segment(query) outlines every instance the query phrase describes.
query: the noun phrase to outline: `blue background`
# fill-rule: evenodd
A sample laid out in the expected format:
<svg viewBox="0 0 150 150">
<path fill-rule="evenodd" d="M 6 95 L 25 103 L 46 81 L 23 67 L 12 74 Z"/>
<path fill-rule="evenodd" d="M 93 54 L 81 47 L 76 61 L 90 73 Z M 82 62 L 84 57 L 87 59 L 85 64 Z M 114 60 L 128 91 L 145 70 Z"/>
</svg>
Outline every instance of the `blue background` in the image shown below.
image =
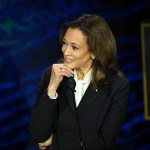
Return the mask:
<svg viewBox="0 0 150 150">
<path fill-rule="evenodd" d="M 129 98 L 128 113 L 120 134 L 117 140 L 118 148 L 121 150 L 146 150 L 150 149 L 150 121 L 145 121 L 144 113 L 143 83 L 141 37 L 140 26 L 143 21 L 150 19 L 150 1 L 146 0 L 124 0 L 120 1 L 110 0 L 64 0 L 60 1 L 54 0 L 0 0 L 0 150 L 37 150 L 37 144 L 32 141 L 28 131 L 28 124 L 31 116 L 31 112 L 36 101 L 35 93 L 40 76 L 46 67 L 55 62 L 61 55 L 61 51 L 58 39 L 59 30 L 62 23 L 69 21 L 83 13 L 93 13 L 102 16 L 109 24 L 116 38 L 118 50 L 117 59 L 119 61 L 121 69 L 123 70 L 131 84 L 131 90 Z"/>
</svg>

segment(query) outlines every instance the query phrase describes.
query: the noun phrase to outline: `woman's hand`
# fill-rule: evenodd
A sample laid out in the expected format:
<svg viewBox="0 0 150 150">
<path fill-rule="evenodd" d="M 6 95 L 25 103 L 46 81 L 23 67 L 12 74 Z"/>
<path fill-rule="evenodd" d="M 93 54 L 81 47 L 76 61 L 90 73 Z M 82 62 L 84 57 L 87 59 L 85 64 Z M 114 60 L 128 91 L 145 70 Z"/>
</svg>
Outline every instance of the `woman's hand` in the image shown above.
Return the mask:
<svg viewBox="0 0 150 150">
<path fill-rule="evenodd" d="M 52 135 L 49 137 L 50 138 L 45 141 L 41 143 L 38 143 L 39 147 L 40 150 L 43 150 L 50 146 L 51 146 L 52 142 L 52 139 L 53 135 Z"/>
<path fill-rule="evenodd" d="M 53 64 L 52 67 L 52 69 L 50 81 L 48 88 L 48 92 L 51 96 L 55 96 L 56 92 L 57 89 L 64 76 L 69 77 L 73 76 L 73 72 L 74 74 L 73 70 L 72 70 L 65 65 L 63 64 Z"/>
</svg>

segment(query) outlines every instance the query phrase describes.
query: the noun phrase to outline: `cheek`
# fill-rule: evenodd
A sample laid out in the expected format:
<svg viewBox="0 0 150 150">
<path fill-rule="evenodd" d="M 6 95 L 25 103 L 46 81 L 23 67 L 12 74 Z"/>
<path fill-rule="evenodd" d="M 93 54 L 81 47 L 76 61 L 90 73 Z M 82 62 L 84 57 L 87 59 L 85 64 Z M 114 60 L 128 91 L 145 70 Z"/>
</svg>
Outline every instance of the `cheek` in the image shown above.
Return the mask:
<svg viewBox="0 0 150 150">
<path fill-rule="evenodd" d="M 91 54 L 88 52 L 83 52 L 85 53 L 81 53 L 78 57 L 83 60 L 84 60 L 87 59 L 85 60 L 90 59 Z"/>
<path fill-rule="evenodd" d="M 79 63 L 83 61 L 84 56 L 83 55 L 74 53 L 75 54 L 72 54 L 73 59 L 77 60 L 75 62 Z"/>
<path fill-rule="evenodd" d="M 90 59 L 91 61 L 90 54 L 84 54 L 86 53 L 82 54 L 81 56 L 81 54 L 77 56 L 74 56 L 75 59 L 76 57 L 77 62 L 81 64 L 88 62 Z"/>
</svg>

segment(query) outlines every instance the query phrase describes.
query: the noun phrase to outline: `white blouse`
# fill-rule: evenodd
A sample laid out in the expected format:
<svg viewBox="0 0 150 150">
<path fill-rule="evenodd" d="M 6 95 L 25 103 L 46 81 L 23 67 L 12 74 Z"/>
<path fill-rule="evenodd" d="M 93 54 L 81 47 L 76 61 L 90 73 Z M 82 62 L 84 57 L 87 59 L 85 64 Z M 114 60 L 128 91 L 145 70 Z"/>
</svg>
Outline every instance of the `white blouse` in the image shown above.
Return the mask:
<svg viewBox="0 0 150 150">
<path fill-rule="evenodd" d="M 75 94 L 76 108 L 78 106 L 82 98 L 85 93 L 85 92 L 87 89 L 90 83 L 91 79 L 92 68 L 86 75 L 83 80 L 78 80 L 77 75 L 75 70 L 74 73 L 74 80 L 76 81 Z"/>
</svg>

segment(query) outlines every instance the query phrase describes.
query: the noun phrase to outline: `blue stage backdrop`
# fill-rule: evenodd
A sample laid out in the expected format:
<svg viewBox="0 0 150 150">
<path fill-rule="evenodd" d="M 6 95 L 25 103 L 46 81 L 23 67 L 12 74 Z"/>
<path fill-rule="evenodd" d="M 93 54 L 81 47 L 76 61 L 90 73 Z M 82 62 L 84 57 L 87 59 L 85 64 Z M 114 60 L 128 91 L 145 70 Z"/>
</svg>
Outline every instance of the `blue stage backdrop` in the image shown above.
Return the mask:
<svg viewBox="0 0 150 150">
<path fill-rule="evenodd" d="M 150 122 L 145 120 L 144 116 L 143 79 L 142 67 L 141 42 L 140 25 L 142 21 L 150 19 L 150 0 L 128 0 L 124 1 L 106 0 L 66 0 L 62 1 L 52 0 L 0 0 L 0 82 L 0 150 L 37 150 L 37 144 L 32 141 L 28 131 L 28 125 L 31 115 L 32 108 L 36 101 L 35 94 L 36 88 L 41 74 L 45 68 L 55 62 L 61 56 L 61 52 L 58 37 L 60 27 L 63 22 L 68 21 L 84 13 L 92 13 L 100 15 L 106 19 L 112 30 L 116 38 L 118 47 L 118 53 L 117 58 L 120 64 L 121 69 L 124 71 L 131 84 L 131 91 L 129 99 L 128 114 L 117 141 L 118 147 L 121 150 L 146 150 L 150 149 Z"/>
</svg>

